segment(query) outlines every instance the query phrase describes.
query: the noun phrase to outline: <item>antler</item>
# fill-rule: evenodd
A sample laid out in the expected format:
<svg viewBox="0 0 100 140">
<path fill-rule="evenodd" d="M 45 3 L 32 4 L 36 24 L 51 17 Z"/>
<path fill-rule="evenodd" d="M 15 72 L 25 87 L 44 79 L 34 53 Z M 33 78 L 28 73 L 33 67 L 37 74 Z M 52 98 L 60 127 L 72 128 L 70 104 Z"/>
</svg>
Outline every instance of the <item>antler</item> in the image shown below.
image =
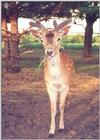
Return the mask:
<svg viewBox="0 0 100 140">
<path fill-rule="evenodd" d="M 54 19 L 53 24 L 56 30 L 58 28 L 57 21 L 55 20 Z"/>
<path fill-rule="evenodd" d="M 36 27 L 42 29 L 40 28 L 44 29 L 45 28 L 43 24 L 40 24 L 42 23 L 38 20 L 35 22 L 29 22 L 29 23 L 31 27 L 32 29 L 32 27 Z"/>
<path fill-rule="evenodd" d="M 57 24 L 56 20 L 53 21 L 53 26 L 54 24 L 55 29 L 59 30 L 65 26 L 66 26 L 72 22 L 72 20 L 71 19 L 67 19 L 69 20 L 65 21 L 58 25 Z"/>
</svg>

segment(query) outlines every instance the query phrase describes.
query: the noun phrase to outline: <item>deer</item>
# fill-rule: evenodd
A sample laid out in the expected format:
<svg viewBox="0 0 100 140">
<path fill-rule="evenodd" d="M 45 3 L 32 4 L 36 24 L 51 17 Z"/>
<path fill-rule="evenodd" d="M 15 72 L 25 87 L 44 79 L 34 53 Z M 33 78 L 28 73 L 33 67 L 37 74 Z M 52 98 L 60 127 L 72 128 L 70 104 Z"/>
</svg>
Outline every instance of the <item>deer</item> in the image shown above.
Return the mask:
<svg viewBox="0 0 100 140">
<path fill-rule="evenodd" d="M 70 24 L 71 20 L 70 19 L 63 22 L 58 25 L 56 20 L 53 21 L 54 28 L 45 28 L 45 27 L 42 23 L 38 21 L 29 23 L 31 27 L 30 34 L 34 37 L 36 37 L 40 39 L 43 45 L 45 53 L 44 70 L 44 79 L 47 90 L 49 97 L 50 101 L 51 113 L 51 121 L 49 133 L 49 137 L 53 137 L 55 133 L 55 120 L 57 112 L 57 106 L 58 96 L 59 98 L 60 117 L 59 124 L 59 131 L 65 130 L 64 129 L 64 115 L 65 105 L 66 99 L 68 95 L 72 77 L 72 75 L 74 72 L 74 63 L 73 61 L 66 52 L 64 48 L 62 48 L 59 42 L 59 41 L 63 36 L 67 35 L 71 26 L 67 26 Z M 36 27 L 38 29 L 33 29 L 31 28 Z"/>
</svg>

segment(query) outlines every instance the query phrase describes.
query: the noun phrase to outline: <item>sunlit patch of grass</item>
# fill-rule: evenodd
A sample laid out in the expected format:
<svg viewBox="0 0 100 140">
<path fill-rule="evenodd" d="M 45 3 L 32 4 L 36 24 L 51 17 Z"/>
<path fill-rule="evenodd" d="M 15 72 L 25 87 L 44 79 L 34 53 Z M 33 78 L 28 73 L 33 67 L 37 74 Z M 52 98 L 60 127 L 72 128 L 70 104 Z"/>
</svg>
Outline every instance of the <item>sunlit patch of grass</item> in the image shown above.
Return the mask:
<svg viewBox="0 0 100 140">
<path fill-rule="evenodd" d="M 83 65 L 83 68 L 81 65 L 80 69 L 84 70 L 91 69 L 95 69 L 96 68 L 97 70 L 98 66 L 99 65 Z"/>
<path fill-rule="evenodd" d="M 31 59 L 43 57 L 44 53 L 44 50 L 42 49 L 33 49 L 29 50 L 26 50 L 22 52 L 21 53 L 21 58 L 27 59 L 25 58 L 31 58 Z"/>
<path fill-rule="evenodd" d="M 98 60 L 98 50 L 95 50 L 94 53 L 94 57 L 86 59 L 83 56 L 83 50 L 70 49 L 66 49 L 66 52 L 70 55 L 73 60 L 75 64 L 76 72 L 82 72 L 89 73 L 95 75 L 99 76 L 98 75 L 99 71 L 98 64 L 99 63 Z M 35 49 L 29 53 L 24 53 L 26 54 L 22 55 L 20 63 L 22 68 L 30 68 L 28 67 L 38 68 L 40 63 L 43 58 L 44 54 L 44 49 Z"/>
<path fill-rule="evenodd" d="M 76 71 L 78 72 L 82 72 L 87 73 L 91 75 L 93 75 L 97 77 L 99 76 L 99 66 L 97 64 L 93 65 L 89 65 L 88 64 L 84 65 L 80 65 L 80 67 L 76 67 Z"/>
<path fill-rule="evenodd" d="M 73 60 L 75 64 L 76 72 L 83 72 L 91 74 L 95 75 L 93 76 L 98 76 L 99 70 L 99 65 L 98 67 L 99 61 L 99 48 L 93 49 L 93 53 L 94 57 L 90 58 L 87 59 L 83 57 L 83 49 L 77 49 L 65 48 L 66 52 Z M 20 64 L 21 68 L 39 68 L 39 63 L 40 65 L 41 60 L 43 60 L 44 54 L 44 50 L 42 47 L 41 49 L 37 48 L 33 49 L 33 48 L 28 49 L 30 48 L 24 48 L 26 49 L 21 49 L 20 52 Z M 4 66 L 4 62 L 2 62 L 2 66 Z"/>
<path fill-rule="evenodd" d="M 22 51 L 21 53 L 21 61 L 20 62 L 21 68 L 25 68 L 34 67 L 34 68 L 39 67 L 39 65 L 44 56 L 44 50 L 42 49 L 30 49 L 33 51 L 26 51 L 28 50 L 24 51 L 24 55 Z"/>
</svg>

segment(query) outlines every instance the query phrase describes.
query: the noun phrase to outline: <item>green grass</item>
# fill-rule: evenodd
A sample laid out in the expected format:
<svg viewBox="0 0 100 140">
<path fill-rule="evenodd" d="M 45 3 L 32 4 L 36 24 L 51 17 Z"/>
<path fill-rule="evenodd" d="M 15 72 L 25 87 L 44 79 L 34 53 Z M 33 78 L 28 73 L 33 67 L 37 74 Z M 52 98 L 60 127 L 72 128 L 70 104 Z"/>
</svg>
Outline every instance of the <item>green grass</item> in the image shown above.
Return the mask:
<svg viewBox="0 0 100 140">
<path fill-rule="evenodd" d="M 60 41 L 62 42 L 60 43 L 62 47 L 63 47 L 67 49 L 75 49 L 79 50 L 84 48 L 84 44 L 82 43 L 68 43 Z M 20 44 L 19 46 L 21 49 L 23 49 L 21 48 L 32 49 L 42 49 L 43 47 L 43 46 L 40 41 L 36 41 L 38 42 L 32 42 L 34 43 L 27 45 L 23 45 L 22 48 Z M 93 49 L 98 49 L 99 48 L 99 44 L 97 43 L 93 43 L 95 44 L 92 44 Z M 2 45 L 2 54 L 4 52 L 4 48 Z"/>
<path fill-rule="evenodd" d="M 99 73 L 99 49 L 98 45 L 94 45 L 93 50 L 94 57 L 89 59 L 87 59 L 83 58 L 83 44 L 79 43 L 70 43 L 64 46 L 66 50 L 66 51 L 71 57 L 74 61 L 76 70 L 76 72 L 83 72 L 88 73 L 90 74 L 98 77 Z M 44 55 L 44 51 L 43 47 L 36 42 L 33 46 L 32 48 L 23 48 L 25 49 L 21 48 L 20 50 L 21 54 L 20 64 L 21 68 L 38 68 L 41 61 L 42 60 Z"/>
<path fill-rule="evenodd" d="M 82 43 L 61 43 L 62 46 L 64 46 L 64 48 L 75 49 L 83 49 L 84 48 L 84 44 Z M 99 47 L 99 45 L 97 44 L 92 44 L 93 49 L 98 49 Z"/>
<path fill-rule="evenodd" d="M 35 42 L 32 44 L 32 48 L 43 48 L 43 45 L 39 42 Z"/>
<path fill-rule="evenodd" d="M 61 46 L 65 48 L 76 49 L 83 49 L 84 48 L 84 44 L 82 43 L 63 43 L 65 42 L 61 43 Z M 43 45 L 39 42 L 33 42 L 35 43 L 31 44 L 31 47 L 29 44 L 28 48 L 27 46 L 24 46 L 24 48 L 27 48 L 39 49 L 43 48 Z M 99 44 L 92 44 L 94 49 L 97 49 L 99 46 Z"/>
<path fill-rule="evenodd" d="M 100 50 L 96 49 L 92 49 L 94 50 L 94 57 L 90 58 L 87 59 L 83 58 L 83 49 L 78 49 L 80 50 L 76 49 L 66 48 L 66 52 L 70 55 L 73 60 L 75 64 L 76 73 L 82 72 L 83 74 L 84 72 L 94 76 L 98 77 L 99 73 L 99 56 L 98 51 Z M 22 55 L 21 58 L 20 64 L 22 68 L 39 68 L 39 65 L 42 59 L 43 59 L 44 53 L 44 49 L 35 48 L 32 52 Z"/>
<path fill-rule="evenodd" d="M 83 43 L 63 43 L 65 42 L 61 43 L 61 46 L 65 47 L 63 48 L 74 49 L 82 49 L 83 47 Z"/>
<path fill-rule="evenodd" d="M 82 43 L 69 43 L 61 42 L 61 46 L 65 47 L 64 48 L 77 49 L 83 49 L 84 48 L 84 44 Z M 24 45 L 24 48 L 30 48 L 37 49 L 35 48 L 39 49 L 37 48 L 43 48 L 43 44 L 42 46 L 41 42 L 34 42 L 34 43 L 26 47 Z M 94 49 L 97 49 L 99 46 L 99 44 L 92 44 Z"/>
</svg>

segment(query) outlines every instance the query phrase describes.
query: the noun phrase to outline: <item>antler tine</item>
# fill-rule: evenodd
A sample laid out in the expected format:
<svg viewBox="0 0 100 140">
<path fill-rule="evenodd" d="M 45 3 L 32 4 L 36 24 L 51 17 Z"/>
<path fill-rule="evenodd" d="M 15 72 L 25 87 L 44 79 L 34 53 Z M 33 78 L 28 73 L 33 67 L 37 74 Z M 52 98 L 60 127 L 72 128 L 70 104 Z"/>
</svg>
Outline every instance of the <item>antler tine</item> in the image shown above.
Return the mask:
<svg viewBox="0 0 100 140">
<path fill-rule="evenodd" d="M 36 23 L 33 22 L 29 22 L 30 27 L 32 28 L 33 27 L 37 27 Z"/>
<path fill-rule="evenodd" d="M 45 29 L 44 25 L 41 24 L 40 21 L 37 20 L 36 22 L 29 22 L 29 25 L 32 27 L 30 28 L 35 27 L 42 29 L 41 28 L 43 29 L 44 27 Z"/>
<path fill-rule="evenodd" d="M 65 21 L 59 25 L 58 26 L 58 30 L 59 30 L 65 26 L 66 26 L 72 22 L 72 20 L 71 19 L 67 19 L 69 20 Z"/>
<path fill-rule="evenodd" d="M 59 28 L 58 27 L 56 19 L 55 21 L 54 19 L 53 24 L 55 29 Z"/>
<path fill-rule="evenodd" d="M 40 28 L 44 29 L 45 28 L 43 24 L 41 24 L 41 23 L 38 19 L 36 22 L 36 25 Z"/>
</svg>

